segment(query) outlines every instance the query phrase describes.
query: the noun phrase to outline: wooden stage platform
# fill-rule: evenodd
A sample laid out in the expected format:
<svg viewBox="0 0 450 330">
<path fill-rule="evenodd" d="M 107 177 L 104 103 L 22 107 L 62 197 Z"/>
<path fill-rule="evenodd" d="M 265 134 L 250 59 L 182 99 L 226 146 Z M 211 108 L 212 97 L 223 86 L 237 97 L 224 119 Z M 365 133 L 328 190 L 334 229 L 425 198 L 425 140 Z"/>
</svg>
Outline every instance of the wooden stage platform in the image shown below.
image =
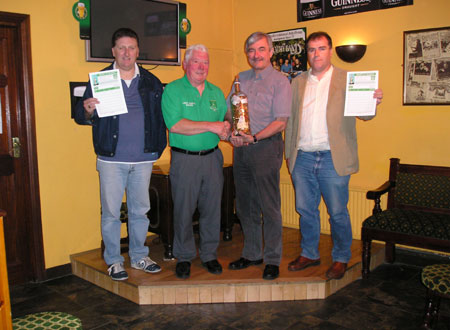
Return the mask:
<svg viewBox="0 0 450 330">
<path fill-rule="evenodd" d="M 280 276 L 275 281 L 262 280 L 264 265 L 252 266 L 243 270 L 233 271 L 228 269 L 229 262 L 239 258 L 242 249 L 243 239 L 240 227 L 236 224 L 232 241 L 226 242 L 221 240 L 218 251 L 218 259 L 223 267 L 223 273 L 219 275 L 210 274 L 206 269 L 202 267 L 199 258 L 194 260 L 191 267 L 191 275 L 189 279 L 183 280 L 176 278 L 175 273 L 176 260 L 163 261 L 164 247 L 157 236 L 149 236 L 147 243 L 150 248 L 150 257 L 162 266 L 162 272 L 155 274 L 150 274 L 130 268 L 128 255 L 124 254 L 126 269 L 129 275 L 129 280 L 119 282 L 111 280 L 107 273 L 107 268 L 102 258 L 100 248 L 70 256 L 73 274 L 138 304 L 186 304 L 254 302 L 296 300 L 324 299 L 350 283 L 361 277 L 361 261 L 362 241 L 354 240 L 352 244 L 352 258 L 345 276 L 339 280 L 327 280 L 325 273 L 332 263 L 331 256 L 331 237 L 327 235 L 321 235 L 320 245 L 321 265 L 316 267 L 311 267 L 299 272 L 291 272 L 287 270 L 288 263 L 299 255 L 300 249 L 299 245 L 300 237 L 299 230 L 284 228 L 283 233 L 283 256 L 280 268 Z M 371 270 L 384 261 L 384 245 L 372 243 Z"/>
</svg>

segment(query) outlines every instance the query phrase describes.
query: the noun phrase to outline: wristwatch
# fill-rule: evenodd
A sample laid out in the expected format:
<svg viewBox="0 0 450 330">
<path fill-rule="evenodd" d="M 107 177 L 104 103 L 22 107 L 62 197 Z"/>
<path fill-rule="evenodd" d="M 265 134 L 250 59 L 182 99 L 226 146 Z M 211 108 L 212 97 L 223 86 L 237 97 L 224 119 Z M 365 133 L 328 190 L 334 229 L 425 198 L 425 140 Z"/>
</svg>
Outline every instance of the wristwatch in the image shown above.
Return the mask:
<svg viewBox="0 0 450 330">
<path fill-rule="evenodd" d="M 258 142 L 258 140 L 255 133 L 253 136 L 253 144 L 259 143 Z"/>
</svg>

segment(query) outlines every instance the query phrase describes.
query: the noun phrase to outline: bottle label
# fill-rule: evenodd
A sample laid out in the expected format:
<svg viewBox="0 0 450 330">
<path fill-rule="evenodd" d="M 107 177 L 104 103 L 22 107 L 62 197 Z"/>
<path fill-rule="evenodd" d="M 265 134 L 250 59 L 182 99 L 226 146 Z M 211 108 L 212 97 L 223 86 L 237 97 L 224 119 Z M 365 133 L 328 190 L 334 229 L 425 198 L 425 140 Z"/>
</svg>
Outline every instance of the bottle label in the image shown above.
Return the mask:
<svg viewBox="0 0 450 330">
<path fill-rule="evenodd" d="M 247 103 L 247 99 L 245 98 L 241 98 L 241 97 L 237 95 L 233 95 L 231 99 L 231 103 L 235 106 L 240 105 L 238 104 L 244 103 L 246 104 Z"/>
<path fill-rule="evenodd" d="M 244 115 L 241 115 L 239 118 L 238 122 L 236 126 L 236 128 L 240 131 L 245 131 L 249 128 L 248 123 Z"/>
</svg>

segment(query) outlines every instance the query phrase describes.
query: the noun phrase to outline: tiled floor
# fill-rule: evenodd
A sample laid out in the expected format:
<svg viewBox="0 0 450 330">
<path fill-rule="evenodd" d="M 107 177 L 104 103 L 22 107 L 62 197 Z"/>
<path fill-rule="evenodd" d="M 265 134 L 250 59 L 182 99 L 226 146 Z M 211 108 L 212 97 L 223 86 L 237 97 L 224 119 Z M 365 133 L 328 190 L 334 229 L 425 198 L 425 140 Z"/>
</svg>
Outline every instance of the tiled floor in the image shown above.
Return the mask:
<svg viewBox="0 0 450 330">
<path fill-rule="evenodd" d="M 74 276 L 68 276 L 43 283 L 16 286 L 11 288 L 11 297 L 13 318 L 30 313 L 45 311 L 56 311 L 67 312 L 80 318 L 85 329 L 249 329 L 418 329 L 421 323 L 425 300 L 425 289 L 420 282 L 420 269 L 425 265 L 440 262 L 450 262 L 449 258 L 438 257 L 434 255 L 398 250 L 397 261 L 393 265 L 383 264 L 374 271 L 368 281 L 358 280 L 324 300 L 314 300 L 285 302 L 187 305 L 160 305 L 140 306 Z M 442 300 L 439 324 L 434 328 L 450 330 L 450 300 Z"/>
</svg>

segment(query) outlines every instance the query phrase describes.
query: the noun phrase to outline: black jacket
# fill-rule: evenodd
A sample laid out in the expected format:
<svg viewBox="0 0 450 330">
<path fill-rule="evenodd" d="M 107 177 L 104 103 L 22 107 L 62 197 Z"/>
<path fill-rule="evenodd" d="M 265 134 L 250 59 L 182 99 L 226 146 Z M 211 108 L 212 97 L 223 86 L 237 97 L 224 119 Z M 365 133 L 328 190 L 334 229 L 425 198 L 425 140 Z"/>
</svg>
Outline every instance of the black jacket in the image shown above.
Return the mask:
<svg viewBox="0 0 450 330">
<path fill-rule="evenodd" d="M 161 109 L 161 99 L 163 90 L 163 86 L 159 79 L 151 73 L 139 66 L 139 74 L 140 72 L 138 87 L 144 110 L 145 130 L 145 146 L 144 153 L 158 152 L 158 159 L 167 145 L 166 128 Z M 83 104 L 84 100 L 92 97 L 92 91 L 89 83 L 84 94 L 82 99 L 76 105 L 74 118 L 76 122 L 81 125 L 92 125 L 93 141 L 95 151 L 97 155 L 111 157 L 115 155 L 119 134 L 119 123 L 120 115 L 99 118 L 96 110 L 91 119 L 86 119 Z M 112 65 L 102 70 L 112 70 L 114 65 Z"/>
</svg>

